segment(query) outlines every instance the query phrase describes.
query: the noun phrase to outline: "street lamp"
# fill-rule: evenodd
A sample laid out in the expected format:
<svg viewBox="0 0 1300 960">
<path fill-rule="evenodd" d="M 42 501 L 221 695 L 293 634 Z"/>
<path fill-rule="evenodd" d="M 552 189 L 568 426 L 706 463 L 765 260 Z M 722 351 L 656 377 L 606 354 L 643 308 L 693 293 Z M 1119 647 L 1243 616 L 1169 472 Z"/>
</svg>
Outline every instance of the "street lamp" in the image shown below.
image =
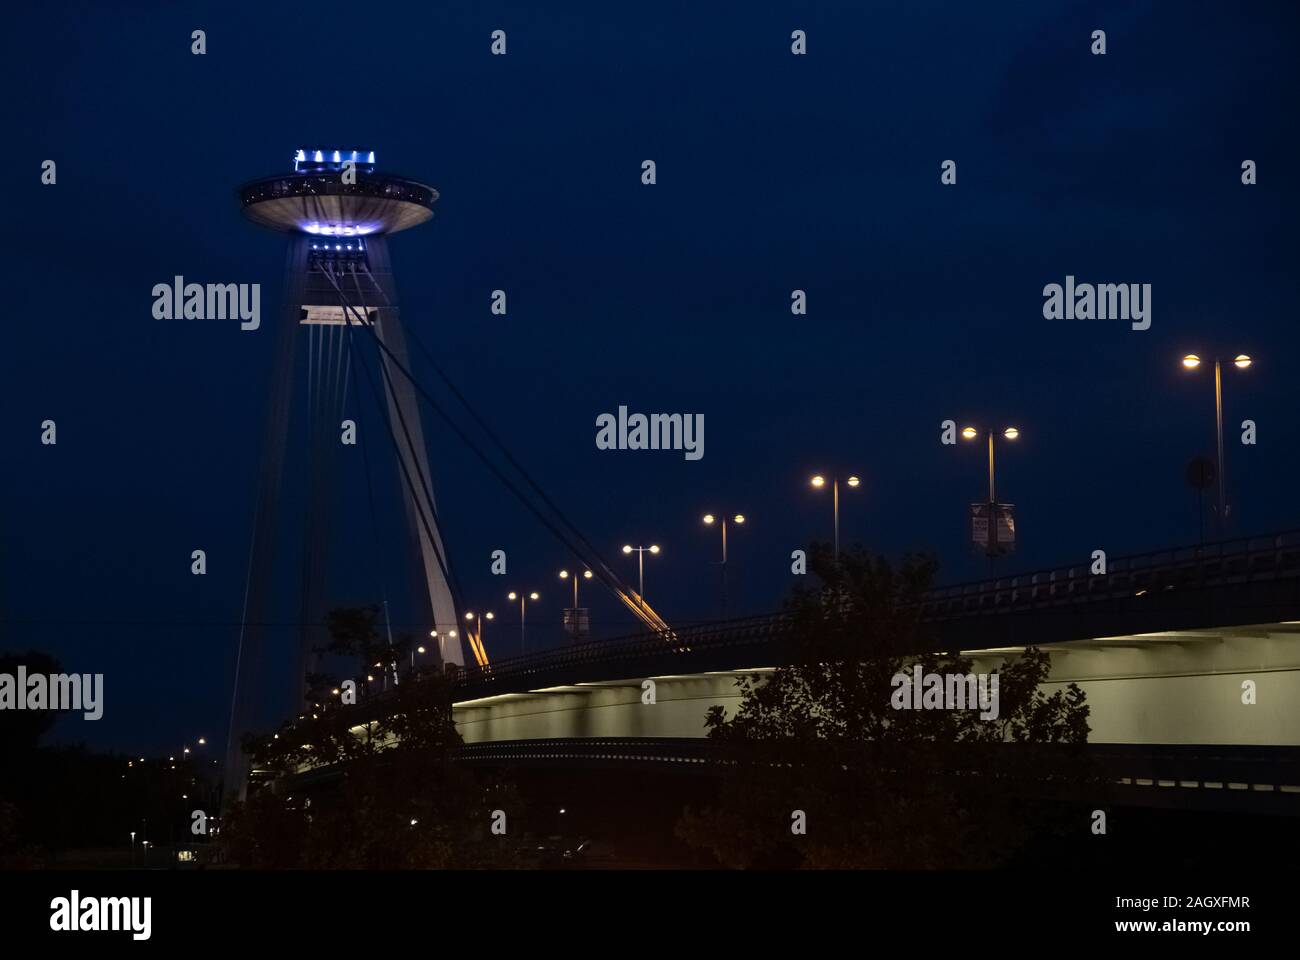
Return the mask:
<svg viewBox="0 0 1300 960">
<path fill-rule="evenodd" d="M 472 624 L 477 618 L 478 624 L 478 628 L 476 638 L 472 630 L 471 637 L 476 639 L 480 651 L 486 651 L 483 645 L 484 621 L 489 621 L 494 619 L 494 612 L 486 612 L 480 617 L 472 611 L 467 611 L 465 615 L 465 620 Z"/>
<path fill-rule="evenodd" d="M 1219 499 L 1218 519 L 1220 539 L 1226 537 L 1226 479 L 1224 461 L 1221 367 L 1221 360 L 1217 356 L 1214 361 L 1217 465 L 1217 480 Z M 1254 361 L 1248 354 L 1240 353 L 1231 362 L 1239 369 L 1248 369 Z M 1201 358 L 1195 354 L 1187 354 L 1181 362 L 1186 369 L 1193 370 L 1201 366 Z"/>
<path fill-rule="evenodd" d="M 991 560 L 996 556 L 997 540 L 996 494 L 995 477 L 994 432 L 991 428 L 987 433 L 988 471 L 989 536 L 988 545 L 988 554 Z M 971 425 L 962 429 L 962 437 L 969 442 L 979 437 L 979 430 Z M 1020 435 L 1020 431 L 1014 425 L 1003 429 L 1002 434 L 1006 440 L 1015 441 Z"/>
<path fill-rule="evenodd" d="M 571 579 L 573 584 L 573 602 L 571 628 L 573 638 L 576 642 L 582 638 L 583 631 L 579 616 L 579 580 L 584 579 L 590 580 L 594 577 L 591 569 L 586 569 L 580 576 L 575 570 L 572 574 L 566 568 L 559 571 L 560 580 Z"/>
<path fill-rule="evenodd" d="M 727 617 L 728 609 L 727 570 L 727 524 L 728 520 L 725 515 L 718 517 L 711 513 L 706 513 L 701 520 L 707 527 L 719 523 L 721 530 L 722 557 L 721 562 L 723 605 L 723 617 Z M 730 519 L 737 525 L 743 525 L 747 519 L 743 514 L 737 513 Z"/>
<path fill-rule="evenodd" d="M 560 572 L 560 579 L 567 580 L 572 578 L 573 582 L 573 609 L 577 610 L 577 580 L 591 580 L 591 570 L 586 570 L 582 571 L 582 576 L 578 576 L 576 571 L 571 574 L 565 569 Z"/>
<path fill-rule="evenodd" d="M 831 481 L 833 496 L 834 542 L 834 556 L 838 561 L 839 551 L 839 482 L 837 476 L 832 476 Z M 813 476 L 810 481 L 811 485 L 814 489 L 820 489 L 824 487 L 827 481 L 823 475 L 818 474 Z M 850 488 L 857 488 L 862 481 L 855 475 L 850 475 L 845 482 Z"/>
<path fill-rule="evenodd" d="M 455 628 L 440 632 L 437 628 L 430 630 L 429 636 L 437 642 L 439 655 L 444 664 L 447 660 L 446 651 L 446 647 L 447 641 L 455 641 L 458 635 Z M 426 647 L 420 646 L 417 651 L 422 654 L 426 653 Z M 412 654 L 412 666 L 414 666 L 414 654 Z M 467 616 L 467 620 L 472 619 L 472 617 Z"/>
<path fill-rule="evenodd" d="M 527 600 L 536 601 L 540 599 L 538 592 L 531 592 L 526 595 L 521 592 L 512 591 L 508 593 L 508 599 L 512 601 L 518 599 L 520 610 L 521 646 L 521 653 L 526 654 L 525 611 Z"/>
<path fill-rule="evenodd" d="M 648 552 L 656 556 L 660 551 L 660 547 L 656 545 L 634 547 L 630 544 L 623 546 L 622 551 L 625 555 L 629 555 L 635 551 L 638 555 L 639 578 L 638 597 L 639 604 L 644 608 L 644 554 Z"/>
</svg>

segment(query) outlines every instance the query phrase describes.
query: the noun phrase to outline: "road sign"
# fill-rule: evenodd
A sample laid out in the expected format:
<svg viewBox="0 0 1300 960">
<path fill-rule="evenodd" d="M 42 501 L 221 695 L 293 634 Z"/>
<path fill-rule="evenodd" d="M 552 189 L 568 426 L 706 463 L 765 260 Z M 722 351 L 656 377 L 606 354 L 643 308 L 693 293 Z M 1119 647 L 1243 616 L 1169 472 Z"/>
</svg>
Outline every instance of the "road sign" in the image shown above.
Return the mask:
<svg viewBox="0 0 1300 960">
<path fill-rule="evenodd" d="M 1014 551 L 1016 544 L 1016 528 L 1013 504 L 983 502 L 970 504 L 970 536 L 973 547 L 988 556 L 1002 556 Z M 993 518 L 992 543 L 990 543 L 990 518 Z"/>
</svg>

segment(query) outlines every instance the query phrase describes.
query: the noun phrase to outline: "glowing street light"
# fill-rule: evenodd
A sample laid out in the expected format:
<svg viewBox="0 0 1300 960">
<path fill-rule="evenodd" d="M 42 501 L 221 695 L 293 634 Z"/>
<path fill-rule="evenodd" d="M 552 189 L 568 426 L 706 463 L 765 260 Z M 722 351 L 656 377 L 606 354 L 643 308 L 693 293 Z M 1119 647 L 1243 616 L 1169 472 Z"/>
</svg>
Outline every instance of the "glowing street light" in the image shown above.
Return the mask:
<svg viewBox="0 0 1300 960">
<path fill-rule="evenodd" d="M 989 538 L 988 543 L 988 554 L 991 560 L 996 556 L 997 544 L 997 530 L 995 472 L 994 431 L 990 428 L 987 432 L 988 469 Z M 1013 441 L 1019 438 L 1020 432 L 1017 427 L 1009 426 L 1002 430 L 1002 435 L 1006 440 Z M 978 438 L 979 430 L 972 426 L 966 426 L 961 432 L 962 437 L 968 441 Z"/>
<path fill-rule="evenodd" d="M 585 570 L 580 577 L 576 572 L 571 573 L 566 568 L 559 572 L 560 579 L 572 579 L 573 584 L 574 600 L 573 606 L 575 611 L 577 610 L 579 601 L 579 580 L 584 579 L 589 580 L 593 578 L 593 572 L 589 569 Z"/>
<path fill-rule="evenodd" d="M 1217 466 L 1218 506 L 1218 520 L 1220 540 L 1226 535 L 1226 517 L 1228 508 L 1226 502 L 1226 479 L 1224 458 L 1221 359 L 1216 357 L 1214 361 Z M 1242 370 L 1249 368 L 1254 361 L 1248 354 L 1240 353 L 1232 361 L 1233 365 Z M 1182 364 L 1186 369 L 1193 370 L 1198 368 L 1202 361 L 1197 354 L 1187 354 L 1182 360 Z"/>
<path fill-rule="evenodd" d="M 702 522 L 707 526 L 711 526 L 716 523 L 720 526 L 721 534 L 722 557 L 721 561 L 723 612 L 723 617 L 727 617 L 728 609 L 727 570 L 728 549 L 727 544 L 727 528 L 728 518 L 724 515 L 719 517 L 707 512 L 702 518 Z M 731 517 L 732 522 L 738 526 L 742 525 L 747 521 L 743 514 L 737 513 Z"/>
<path fill-rule="evenodd" d="M 482 646 L 485 621 L 489 621 L 494 619 L 494 613 L 489 611 L 484 613 L 481 617 L 471 611 L 465 613 L 465 620 L 472 624 L 477 618 L 478 624 L 478 628 L 477 632 L 471 631 L 481 648 Z"/>
<path fill-rule="evenodd" d="M 526 654 L 526 601 L 538 601 L 541 598 L 537 592 L 530 592 L 526 595 L 522 592 L 510 591 L 506 597 L 512 601 L 518 600 L 520 608 L 521 653 Z"/>
<path fill-rule="evenodd" d="M 638 603 L 644 608 L 644 556 L 646 552 L 656 555 L 660 553 L 659 545 L 641 546 L 633 546 L 629 544 L 623 546 L 622 551 L 625 555 L 629 555 L 635 551 L 638 555 L 639 580 L 638 593 Z"/>
<path fill-rule="evenodd" d="M 832 476 L 831 480 L 833 499 L 834 558 L 838 560 L 839 552 L 839 481 L 837 476 Z M 827 481 L 823 475 L 817 474 L 810 479 L 811 486 L 815 489 L 821 489 L 826 485 Z M 860 477 L 850 474 L 845 483 L 852 488 L 857 488 L 861 483 Z"/>
</svg>

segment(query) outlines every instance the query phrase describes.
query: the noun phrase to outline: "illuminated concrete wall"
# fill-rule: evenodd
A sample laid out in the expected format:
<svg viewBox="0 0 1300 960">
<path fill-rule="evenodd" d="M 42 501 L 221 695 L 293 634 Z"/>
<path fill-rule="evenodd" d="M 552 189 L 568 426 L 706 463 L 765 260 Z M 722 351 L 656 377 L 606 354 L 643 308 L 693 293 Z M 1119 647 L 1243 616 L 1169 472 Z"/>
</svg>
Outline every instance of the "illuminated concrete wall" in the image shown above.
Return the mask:
<svg viewBox="0 0 1300 960">
<path fill-rule="evenodd" d="M 1254 628 L 1100 639 L 1052 646 L 1052 673 L 1044 688 L 1048 693 L 1076 681 L 1088 697 L 1092 741 L 1108 743 L 1187 743 L 1261 745 L 1300 745 L 1300 636 L 1293 625 L 1274 624 Z M 700 737 L 705 735 L 704 719 L 709 706 L 721 703 L 731 714 L 739 702 L 733 672 L 656 678 L 656 704 L 642 705 L 641 678 L 503 696 L 457 704 L 453 713 L 465 742 L 598 737 Z M 989 671 L 1017 650 L 975 656 L 976 671 Z M 1242 681 L 1254 681 L 1256 704 L 1242 704 Z"/>
</svg>

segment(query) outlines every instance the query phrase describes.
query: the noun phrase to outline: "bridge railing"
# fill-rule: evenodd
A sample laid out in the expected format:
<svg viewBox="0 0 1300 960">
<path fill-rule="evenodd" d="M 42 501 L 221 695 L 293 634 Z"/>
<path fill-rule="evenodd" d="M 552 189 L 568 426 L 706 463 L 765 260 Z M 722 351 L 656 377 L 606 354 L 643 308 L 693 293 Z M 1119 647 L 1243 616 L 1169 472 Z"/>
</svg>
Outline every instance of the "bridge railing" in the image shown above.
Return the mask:
<svg viewBox="0 0 1300 960">
<path fill-rule="evenodd" d="M 1092 574 L 1090 561 L 1009 577 L 968 582 L 933 589 L 921 603 L 922 620 L 930 622 L 1047 607 L 1059 607 L 1167 591 L 1285 577 L 1300 577 L 1300 529 L 1265 536 L 1251 537 L 1109 558 L 1105 574 Z M 608 640 L 592 640 L 541 653 L 500 659 L 485 667 L 472 666 L 463 671 L 457 684 L 467 687 L 491 687 L 495 681 L 553 677 L 569 668 L 603 663 L 632 662 L 669 653 L 686 655 L 732 647 L 753 646 L 778 638 L 790 620 L 785 612 L 679 627 L 665 632 L 636 634 Z"/>
<path fill-rule="evenodd" d="M 473 666 L 462 670 L 459 683 L 466 686 L 563 671 L 567 668 L 607 662 L 630 661 L 643 657 L 660 656 L 665 653 L 686 655 L 704 649 L 716 650 L 731 646 L 750 646 L 778 636 L 786 620 L 785 614 L 770 614 L 722 621 L 715 621 L 677 628 L 670 631 L 637 634 L 615 639 L 586 641 L 543 653 L 499 659 L 485 667 Z"/>
<path fill-rule="evenodd" d="M 1017 608 L 1078 603 L 1178 589 L 1300 575 L 1300 530 L 1266 536 L 1235 539 L 1190 547 L 1163 550 L 1107 559 L 1105 574 L 1093 574 L 1091 560 L 1067 567 L 1058 567 L 1006 578 L 993 578 L 934 589 L 923 603 L 924 619 L 931 620 L 1007 611 Z"/>
</svg>

